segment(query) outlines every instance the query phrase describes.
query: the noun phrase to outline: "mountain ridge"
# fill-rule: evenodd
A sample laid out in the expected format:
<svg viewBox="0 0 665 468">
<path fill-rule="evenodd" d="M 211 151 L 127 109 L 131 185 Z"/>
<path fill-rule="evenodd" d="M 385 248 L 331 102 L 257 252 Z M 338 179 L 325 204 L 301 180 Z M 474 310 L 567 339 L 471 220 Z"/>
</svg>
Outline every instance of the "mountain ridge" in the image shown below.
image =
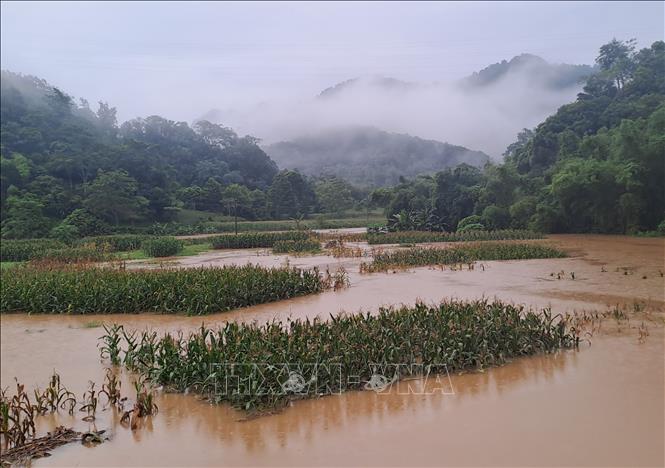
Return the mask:
<svg viewBox="0 0 665 468">
<path fill-rule="evenodd" d="M 425 139 L 407 134 L 387 132 L 370 126 L 347 126 L 309 134 L 287 141 L 283 141 L 263 147 L 264 151 L 280 166 L 298 170 L 311 176 L 330 175 L 340 177 L 360 185 L 385 186 L 397 183 L 401 176 L 408 177 L 432 173 L 464 163 L 480 168 L 489 161 L 489 156 L 480 151 L 475 151 L 464 147 L 430 139 Z"/>
</svg>

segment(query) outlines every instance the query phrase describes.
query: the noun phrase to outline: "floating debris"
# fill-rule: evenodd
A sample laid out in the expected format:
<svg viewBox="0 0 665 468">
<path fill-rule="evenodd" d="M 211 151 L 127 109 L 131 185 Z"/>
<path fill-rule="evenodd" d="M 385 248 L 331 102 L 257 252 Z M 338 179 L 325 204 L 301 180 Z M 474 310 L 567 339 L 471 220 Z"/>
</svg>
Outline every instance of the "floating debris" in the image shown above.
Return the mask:
<svg viewBox="0 0 665 468">
<path fill-rule="evenodd" d="M 97 444 L 109 439 L 102 437 L 106 430 L 93 431 L 82 433 L 63 426 L 58 426 L 53 432 L 48 432 L 46 436 L 40 437 L 29 441 L 22 445 L 3 451 L 0 457 L 0 463 L 4 466 L 19 463 L 24 463 L 32 459 L 47 457 L 51 455 L 51 451 L 60 446 L 70 443 L 80 441 L 85 444 Z"/>
</svg>

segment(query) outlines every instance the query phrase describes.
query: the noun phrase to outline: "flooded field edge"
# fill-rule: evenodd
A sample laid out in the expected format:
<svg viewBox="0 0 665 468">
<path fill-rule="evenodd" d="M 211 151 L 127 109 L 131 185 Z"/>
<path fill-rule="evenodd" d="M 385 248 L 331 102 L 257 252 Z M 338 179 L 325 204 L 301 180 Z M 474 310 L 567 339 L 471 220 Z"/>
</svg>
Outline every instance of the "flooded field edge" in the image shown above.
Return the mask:
<svg viewBox="0 0 665 468">
<path fill-rule="evenodd" d="M 140 431 L 123 431 L 111 410 L 101 412 L 93 427 L 111 429 L 111 441 L 90 449 L 75 445 L 57 449 L 50 458 L 34 461 L 33 465 L 72 466 L 144 465 L 315 466 L 343 465 L 502 466 L 570 465 L 589 466 L 650 466 L 663 464 L 664 417 L 663 342 L 663 240 L 604 236 L 550 236 L 548 241 L 561 246 L 575 255 L 567 259 L 488 262 L 486 271 L 456 271 L 421 268 L 405 272 L 361 275 L 351 271 L 351 288 L 204 317 L 193 317 L 149 314 L 101 316 L 47 316 L 5 315 L 1 316 L 2 386 L 11 385 L 15 376 L 30 386 L 43 385 L 54 368 L 59 371 L 63 381 L 79 396 L 90 379 L 102 382 L 105 365 L 100 362 L 97 346 L 101 323 L 119 322 L 136 329 L 150 327 L 160 332 L 195 329 L 203 322 L 210 326 L 230 320 L 260 321 L 374 310 L 380 305 L 438 301 L 444 298 L 496 298 L 537 308 L 551 307 L 554 312 L 604 310 L 618 305 L 626 310 L 628 321 L 607 320 L 581 350 L 524 358 L 484 372 L 449 376 L 454 395 L 404 395 L 397 387 L 389 393 L 355 392 L 308 401 L 298 401 L 277 415 L 242 421 L 243 415 L 224 405 L 211 406 L 192 395 L 160 394 L 157 399 L 160 410 Z M 76 417 L 63 416 L 43 418 L 38 424 L 41 432 L 63 423 L 85 431 L 92 426 Z M 328 265 L 343 263 L 352 267 L 356 259 L 295 257 L 293 263 Z M 641 342 L 637 330 L 645 322 L 649 336 Z M 130 375 L 122 371 L 123 388 L 131 388 Z M 557 280 L 557 272 L 569 273 Z"/>
</svg>

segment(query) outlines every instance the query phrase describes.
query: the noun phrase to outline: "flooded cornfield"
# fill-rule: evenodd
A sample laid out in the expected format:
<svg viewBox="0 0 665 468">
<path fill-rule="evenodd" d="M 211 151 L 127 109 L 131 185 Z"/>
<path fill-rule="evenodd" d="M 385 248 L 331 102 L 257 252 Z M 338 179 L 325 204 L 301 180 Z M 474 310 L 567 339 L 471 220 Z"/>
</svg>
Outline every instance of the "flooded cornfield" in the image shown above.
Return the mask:
<svg viewBox="0 0 665 468">
<path fill-rule="evenodd" d="M 293 266 L 333 271 L 343 268 L 349 273 L 350 287 L 199 317 L 166 314 L 62 315 L 5 314 L 1 316 L 1 387 L 13 387 L 15 377 L 29 389 L 44 386 L 55 369 L 68 389 L 81 396 L 92 379 L 101 386 L 109 363 L 100 359 L 99 338 L 104 332 L 102 324 L 120 323 L 127 329 L 151 329 L 160 333 L 193 332 L 203 324 L 211 328 L 229 321 L 265 323 L 274 320 L 328 318 L 342 313 L 373 312 L 386 305 L 436 303 L 446 299 L 498 299 L 536 309 L 549 308 L 555 313 L 610 312 L 586 331 L 579 348 L 517 359 L 501 367 L 444 376 L 445 392 L 428 391 L 439 381 L 401 381 L 382 392 L 358 391 L 295 402 L 278 413 L 253 418 L 224 404 L 213 405 L 194 394 L 156 393 L 157 415 L 147 417 L 136 431 L 124 427 L 116 410 L 98 408 L 94 422 L 84 422 L 79 414 L 70 415 L 64 411 L 36 418 L 38 435 L 62 425 L 80 431 L 105 430 L 109 440 L 90 448 L 74 443 L 55 449 L 50 457 L 33 460 L 33 466 L 357 466 L 541 466 L 564 465 L 597 466 L 662 466 L 664 462 L 665 418 L 664 347 L 665 309 L 664 274 L 665 246 L 662 238 L 577 235 L 555 235 L 536 242 L 556 246 L 568 253 L 568 258 L 476 262 L 475 267 L 422 267 L 376 273 L 360 273 L 360 265 L 372 252 L 365 243 L 348 243 L 365 252 L 361 257 L 335 258 L 329 255 L 273 255 L 266 249 L 224 250 L 170 259 L 167 265 L 183 267 L 256 264 L 264 266 Z M 124 391 L 131 389 L 132 373 L 118 368 Z M 129 268 L 160 268 L 160 263 L 137 261 L 128 263 Z"/>
</svg>

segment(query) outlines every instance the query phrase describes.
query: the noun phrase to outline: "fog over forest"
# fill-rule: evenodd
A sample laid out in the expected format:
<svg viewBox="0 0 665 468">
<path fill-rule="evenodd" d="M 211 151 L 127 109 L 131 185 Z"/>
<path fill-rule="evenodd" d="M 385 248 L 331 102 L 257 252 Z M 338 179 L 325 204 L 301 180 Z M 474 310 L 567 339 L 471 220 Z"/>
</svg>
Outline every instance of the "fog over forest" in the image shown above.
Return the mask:
<svg viewBox="0 0 665 468">
<path fill-rule="evenodd" d="M 327 130 L 341 127 L 370 126 L 391 132 L 403 133 L 463 146 L 485 152 L 497 160 L 521 129 L 533 127 L 563 104 L 572 100 L 582 88 L 580 81 L 553 86 L 547 79 L 556 73 L 556 68 L 535 59 L 515 66 L 485 84 L 466 84 L 461 80 L 430 83 L 409 83 L 372 76 L 361 77 L 332 93 L 299 99 L 272 100 L 250 108 L 240 109 L 213 109 L 201 117 L 231 126 L 242 134 L 247 133 L 258 136 L 268 143 L 323 133 Z M 591 67 L 580 67 L 576 72 L 580 77 L 591 73 Z M 544 76 L 543 67 L 550 72 Z"/>
<path fill-rule="evenodd" d="M 555 64 L 593 65 L 598 46 L 612 37 L 637 37 L 640 48 L 662 38 L 662 3 L 603 3 L 600 17 L 598 4 L 580 2 L 560 8 L 553 3 L 417 3 L 327 3 L 318 5 L 301 2 L 249 3 L 131 3 L 41 4 L 37 7 L 8 2 L 2 4 L 2 69 L 41 77 L 76 97 L 104 101 L 118 109 L 118 122 L 153 115 L 191 123 L 202 116 L 262 139 L 265 145 L 308 135 L 339 126 L 372 126 L 384 131 L 405 133 L 482 151 L 497 159 L 523 127 L 531 128 L 578 94 L 582 85 L 552 87 L 533 77 L 541 63 L 522 64 L 484 87 L 459 87 L 460 80 L 490 65 L 528 53 Z M 361 78 L 329 99 L 316 98 L 323 90 L 354 78 Z M 378 76 L 411 86 L 376 86 Z"/>
</svg>

